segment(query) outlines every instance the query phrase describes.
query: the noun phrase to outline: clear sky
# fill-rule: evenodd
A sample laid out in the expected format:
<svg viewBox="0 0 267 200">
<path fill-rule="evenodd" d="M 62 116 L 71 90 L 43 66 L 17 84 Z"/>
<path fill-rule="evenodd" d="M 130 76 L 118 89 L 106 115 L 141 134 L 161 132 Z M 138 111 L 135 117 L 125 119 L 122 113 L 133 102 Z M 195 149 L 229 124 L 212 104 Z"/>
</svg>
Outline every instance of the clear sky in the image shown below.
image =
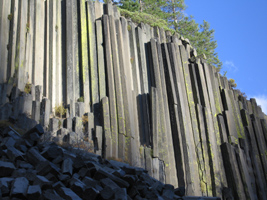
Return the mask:
<svg viewBox="0 0 267 200">
<path fill-rule="evenodd" d="M 220 59 L 223 63 L 222 73 L 227 70 L 227 77 L 235 80 L 237 84 L 237 88 L 246 93 L 249 98 L 256 98 L 258 103 L 262 106 L 263 111 L 267 114 L 267 0 L 186 0 L 184 1 L 187 6 L 185 13 L 188 15 L 193 15 L 197 23 L 202 23 L 204 19 L 209 22 L 211 28 L 215 30 L 215 39 L 217 42 L 218 46 L 216 50 Z"/>
</svg>

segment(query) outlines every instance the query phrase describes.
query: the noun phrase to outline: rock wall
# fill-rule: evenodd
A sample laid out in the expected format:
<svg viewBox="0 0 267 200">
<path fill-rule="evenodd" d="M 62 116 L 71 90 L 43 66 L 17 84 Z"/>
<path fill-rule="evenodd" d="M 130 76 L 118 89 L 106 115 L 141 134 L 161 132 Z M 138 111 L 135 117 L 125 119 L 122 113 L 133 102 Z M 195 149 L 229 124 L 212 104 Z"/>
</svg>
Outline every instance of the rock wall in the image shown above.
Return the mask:
<svg viewBox="0 0 267 200">
<path fill-rule="evenodd" d="M 11 0 L 2 0 L 0 4 L 0 58 L 1 62 L 0 71 L 0 119 L 16 119 L 25 129 L 33 127 L 36 123 L 40 123 L 48 130 L 44 138 L 58 142 L 83 143 L 105 158 L 118 158 L 135 166 L 147 168 L 149 174 L 160 181 L 180 187 L 185 186 L 187 195 L 227 197 L 228 192 L 232 191 L 235 199 L 265 199 L 267 188 L 267 126 L 264 114 L 254 99 L 246 100 L 240 92 L 231 88 L 226 77 L 222 77 L 214 68 L 206 63 L 205 59 L 199 58 L 187 39 L 183 39 L 178 34 L 172 35 L 160 28 L 141 24 L 137 25 L 121 16 L 116 6 L 83 0 L 31 0 L 27 1 Z M 55 116 L 56 108 L 63 102 L 68 112 L 59 118 Z M 31 88 L 28 93 L 25 86 Z"/>
</svg>

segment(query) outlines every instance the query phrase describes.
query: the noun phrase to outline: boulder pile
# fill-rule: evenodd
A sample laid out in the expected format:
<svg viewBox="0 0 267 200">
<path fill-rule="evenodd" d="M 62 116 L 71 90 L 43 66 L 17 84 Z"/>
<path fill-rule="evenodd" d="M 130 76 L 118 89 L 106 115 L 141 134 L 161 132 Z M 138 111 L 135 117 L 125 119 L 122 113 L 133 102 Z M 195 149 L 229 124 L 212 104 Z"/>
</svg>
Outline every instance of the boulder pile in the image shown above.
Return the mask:
<svg viewBox="0 0 267 200">
<path fill-rule="evenodd" d="M 97 199 L 137 199 L 197 199 L 193 197 L 183 197 L 185 193 L 185 188 L 179 188 L 175 189 L 172 185 L 162 183 L 149 176 L 146 170 L 130 166 L 130 165 L 113 160 L 106 160 L 97 155 L 73 148 L 64 148 L 52 142 L 43 142 L 39 141 L 40 137 L 45 133 L 41 125 L 37 125 L 22 136 L 10 127 L 0 130 L 0 139 L 1 143 L 0 148 L 0 196 L 3 199 L 41 199 L 58 200 L 63 199 L 88 199 L 92 200 Z"/>
</svg>

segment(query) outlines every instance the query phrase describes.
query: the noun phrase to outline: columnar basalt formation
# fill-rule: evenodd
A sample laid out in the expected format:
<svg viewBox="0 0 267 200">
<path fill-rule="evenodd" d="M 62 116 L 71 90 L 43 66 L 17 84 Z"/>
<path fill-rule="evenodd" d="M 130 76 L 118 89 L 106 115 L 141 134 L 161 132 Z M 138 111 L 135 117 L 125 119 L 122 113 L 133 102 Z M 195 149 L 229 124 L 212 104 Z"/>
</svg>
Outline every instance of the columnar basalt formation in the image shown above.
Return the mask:
<svg viewBox="0 0 267 200">
<path fill-rule="evenodd" d="M 57 142 L 82 143 L 91 148 L 96 153 L 106 158 L 117 158 L 132 165 L 145 168 L 150 175 L 161 181 L 176 186 L 185 186 L 187 195 L 226 197 L 230 189 L 235 199 L 266 199 L 267 183 L 267 127 L 265 115 L 254 99 L 246 100 L 238 90 L 234 90 L 229 86 L 227 78 L 222 76 L 202 58 L 196 54 L 189 41 L 176 34 L 172 35 L 158 27 L 151 27 L 146 24 L 137 25 L 130 20 L 122 17 L 116 6 L 83 0 L 33 0 L 27 1 L 11 0 L 2 0 L 0 4 L 0 84 L 0 119 L 15 118 L 25 129 L 41 123 L 47 131 L 43 138 Z M 68 112 L 57 111 L 63 104 Z"/>
</svg>

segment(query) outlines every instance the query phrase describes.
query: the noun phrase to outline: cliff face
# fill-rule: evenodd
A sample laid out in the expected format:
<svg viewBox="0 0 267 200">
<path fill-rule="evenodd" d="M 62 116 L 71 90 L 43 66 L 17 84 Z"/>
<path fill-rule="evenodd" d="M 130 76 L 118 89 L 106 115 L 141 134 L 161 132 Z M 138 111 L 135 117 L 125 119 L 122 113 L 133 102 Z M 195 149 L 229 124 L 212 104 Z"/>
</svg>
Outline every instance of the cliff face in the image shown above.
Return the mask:
<svg viewBox="0 0 267 200">
<path fill-rule="evenodd" d="M 133 165 L 146 168 L 149 174 L 158 180 L 178 186 L 185 186 L 187 195 L 222 196 L 223 188 L 231 188 L 235 199 L 264 199 L 267 195 L 267 153 L 267 126 L 264 115 L 254 99 L 247 100 L 229 86 L 227 78 L 218 73 L 202 59 L 198 58 L 189 41 L 169 33 L 158 27 L 151 27 L 145 24 L 136 25 L 119 14 L 116 6 L 83 0 L 31 0 L 27 1 L 11 0 L 2 0 L 0 4 L 0 61 L 0 96 L 0 120 L 12 116 L 28 129 L 39 122 L 51 132 L 46 134 L 48 139 L 60 142 L 80 142 L 88 134 L 88 146 L 92 145 L 95 152 L 106 158 L 119 158 Z M 51 115 L 56 113 L 56 108 L 63 102 L 68 112 L 59 119 Z M 25 90 L 25 84 L 28 88 L 32 83 L 30 94 L 20 93 Z M 34 120 L 25 124 L 25 114 Z M 85 113 L 88 123 L 83 120 Z"/>
</svg>

